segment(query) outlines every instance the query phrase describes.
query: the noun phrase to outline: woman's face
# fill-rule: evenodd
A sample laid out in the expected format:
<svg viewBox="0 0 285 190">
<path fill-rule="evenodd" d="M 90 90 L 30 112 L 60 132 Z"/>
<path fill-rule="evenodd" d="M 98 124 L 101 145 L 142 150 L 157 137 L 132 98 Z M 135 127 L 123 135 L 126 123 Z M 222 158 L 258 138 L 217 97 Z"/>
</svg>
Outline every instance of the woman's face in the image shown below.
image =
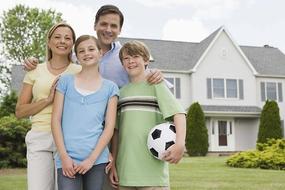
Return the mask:
<svg viewBox="0 0 285 190">
<path fill-rule="evenodd" d="M 61 26 L 57 28 L 56 28 L 51 36 L 49 40 L 48 45 L 51 50 L 53 57 L 54 55 L 63 56 L 69 56 L 70 52 L 71 53 L 74 42 L 73 41 L 73 34 L 69 27 Z"/>
</svg>

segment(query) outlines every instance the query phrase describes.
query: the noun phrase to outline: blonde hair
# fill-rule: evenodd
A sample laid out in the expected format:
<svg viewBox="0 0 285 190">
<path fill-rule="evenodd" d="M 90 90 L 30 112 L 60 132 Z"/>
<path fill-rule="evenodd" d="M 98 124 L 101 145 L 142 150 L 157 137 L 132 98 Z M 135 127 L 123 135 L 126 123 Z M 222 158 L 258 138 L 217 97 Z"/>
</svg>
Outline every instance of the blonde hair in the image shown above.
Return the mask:
<svg viewBox="0 0 285 190">
<path fill-rule="evenodd" d="M 142 56 L 143 60 L 146 62 L 148 62 L 150 59 L 150 52 L 147 46 L 142 42 L 137 40 L 132 40 L 134 41 L 130 41 L 124 44 L 122 48 L 121 48 L 119 53 L 119 57 L 122 63 L 123 63 L 123 55 L 126 54 L 132 56 L 138 55 Z"/>
<path fill-rule="evenodd" d="M 51 37 L 56 29 L 60 27 L 66 27 L 70 29 L 72 33 L 72 39 L 74 44 L 76 38 L 75 33 L 72 27 L 68 24 L 64 22 L 59 22 L 61 23 L 58 23 L 52 26 L 49 30 L 47 34 L 46 49 L 46 58 L 48 62 L 52 57 L 52 52 L 48 45 L 49 41 L 51 38 Z M 68 57 L 68 60 L 71 61 L 72 53 L 72 51 L 71 51 Z"/>
</svg>

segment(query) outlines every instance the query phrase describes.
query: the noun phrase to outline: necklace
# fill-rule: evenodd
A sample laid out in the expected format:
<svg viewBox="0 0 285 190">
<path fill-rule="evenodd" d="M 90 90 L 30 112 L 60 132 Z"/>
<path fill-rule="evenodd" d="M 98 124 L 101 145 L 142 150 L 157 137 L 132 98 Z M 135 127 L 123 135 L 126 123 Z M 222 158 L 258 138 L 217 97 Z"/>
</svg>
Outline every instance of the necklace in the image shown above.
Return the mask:
<svg viewBox="0 0 285 190">
<path fill-rule="evenodd" d="M 49 62 L 50 66 L 53 70 L 60 70 L 67 67 L 69 64 L 67 64 L 61 67 L 57 68 L 53 66 L 51 62 Z"/>
</svg>

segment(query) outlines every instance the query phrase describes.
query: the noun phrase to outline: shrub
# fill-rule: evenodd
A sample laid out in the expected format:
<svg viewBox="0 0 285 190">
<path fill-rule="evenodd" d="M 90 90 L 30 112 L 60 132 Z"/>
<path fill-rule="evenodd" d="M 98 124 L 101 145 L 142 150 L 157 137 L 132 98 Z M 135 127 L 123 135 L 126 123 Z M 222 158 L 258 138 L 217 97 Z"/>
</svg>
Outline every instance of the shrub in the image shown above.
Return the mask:
<svg viewBox="0 0 285 190">
<path fill-rule="evenodd" d="M 15 167 L 26 167 L 26 153 L 25 136 L 31 125 L 30 121 L 26 119 L 18 119 L 13 115 L 9 115 L 11 116 L 7 116 L 0 118 L 0 158 L 1 156 L 0 164 L 0 168 Z"/>
<path fill-rule="evenodd" d="M 3 97 L 3 99 L 0 105 L 0 118 L 4 116 L 10 116 L 8 115 L 13 114 L 15 113 L 15 109 L 17 101 L 17 95 L 15 91 L 12 91 L 11 93 Z"/>
<path fill-rule="evenodd" d="M 258 143 L 257 146 L 257 150 L 251 151 L 247 151 L 238 153 L 230 157 L 226 162 L 226 164 L 232 167 L 249 168 L 275 169 L 276 170 L 285 170 L 285 139 L 268 139 L 268 143 Z"/>
<path fill-rule="evenodd" d="M 269 101 L 267 100 L 263 108 L 260 119 L 260 123 L 259 127 L 257 143 L 264 143 L 266 142 L 268 138 L 281 139 L 283 135 L 282 134 L 281 122 L 280 120 L 279 109 L 278 104 L 274 101 Z"/>
<path fill-rule="evenodd" d="M 194 102 L 190 107 L 187 114 L 187 124 L 186 143 L 186 147 L 187 151 L 190 156 L 204 156 L 207 154 L 209 145 L 208 142 L 208 133 L 205 122 L 205 117 L 201 107 L 198 102 Z"/>
</svg>

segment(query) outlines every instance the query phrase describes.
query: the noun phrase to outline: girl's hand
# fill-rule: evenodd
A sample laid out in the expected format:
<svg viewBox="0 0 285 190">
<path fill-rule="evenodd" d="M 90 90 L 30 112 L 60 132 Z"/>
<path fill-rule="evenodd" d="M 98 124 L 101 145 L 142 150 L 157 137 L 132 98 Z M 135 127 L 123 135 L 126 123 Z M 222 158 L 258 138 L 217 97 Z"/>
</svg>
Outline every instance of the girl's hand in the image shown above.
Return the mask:
<svg viewBox="0 0 285 190">
<path fill-rule="evenodd" d="M 78 173 L 83 175 L 87 172 L 92 168 L 94 163 L 91 159 L 88 158 L 86 159 L 74 168 L 77 173 L 78 171 Z"/>
<path fill-rule="evenodd" d="M 173 164 L 177 164 L 182 158 L 184 153 L 184 150 L 185 146 L 183 145 L 175 144 L 170 147 L 169 148 L 164 154 L 163 158 L 162 158 L 163 160 Z"/>
<path fill-rule="evenodd" d="M 119 181 L 115 165 L 113 165 L 110 171 L 109 178 L 110 181 L 113 188 L 117 189 L 119 184 Z"/>
<path fill-rule="evenodd" d="M 46 99 L 46 101 L 50 104 L 52 104 L 53 103 L 56 90 L 56 88 L 58 81 L 60 77 L 59 75 L 54 81 L 51 87 L 49 95 Z"/>
<path fill-rule="evenodd" d="M 76 171 L 74 169 L 74 165 L 75 167 L 74 161 L 68 156 L 64 156 L 66 157 L 62 158 L 62 169 L 63 175 L 68 177 L 71 178 L 75 178 Z"/>
</svg>

